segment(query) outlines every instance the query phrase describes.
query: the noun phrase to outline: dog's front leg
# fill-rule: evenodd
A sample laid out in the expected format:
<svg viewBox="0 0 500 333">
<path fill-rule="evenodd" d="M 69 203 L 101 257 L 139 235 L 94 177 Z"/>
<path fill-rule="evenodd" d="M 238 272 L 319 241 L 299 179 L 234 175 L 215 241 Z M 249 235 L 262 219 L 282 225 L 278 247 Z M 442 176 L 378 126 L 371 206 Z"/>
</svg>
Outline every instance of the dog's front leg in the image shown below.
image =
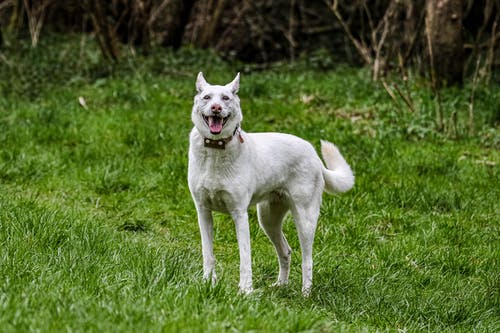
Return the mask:
<svg viewBox="0 0 500 333">
<path fill-rule="evenodd" d="M 253 289 L 252 286 L 252 277 L 251 256 L 250 235 L 248 218 L 248 214 L 246 210 L 239 210 L 231 213 L 231 214 L 235 224 L 240 257 L 240 277 L 239 288 L 242 293 L 247 294 L 251 293 Z"/>
<path fill-rule="evenodd" d="M 211 211 L 203 207 L 199 207 L 197 204 L 198 221 L 201 237 L 202 248 L 203 262 L 203 279 L 208 282 L 211 278 L 212 284 L 215 284 L 216 280 L 215 265 L 215 260 L 213 252 L 213 220 Z"/>
</svg>

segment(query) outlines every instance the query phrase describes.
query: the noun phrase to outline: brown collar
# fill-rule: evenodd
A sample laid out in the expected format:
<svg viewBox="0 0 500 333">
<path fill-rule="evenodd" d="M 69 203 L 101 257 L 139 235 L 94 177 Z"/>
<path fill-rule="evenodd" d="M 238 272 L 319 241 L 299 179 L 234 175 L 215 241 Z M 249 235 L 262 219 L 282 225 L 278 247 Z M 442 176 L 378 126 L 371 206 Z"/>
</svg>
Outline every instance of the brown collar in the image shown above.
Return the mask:
<svg viewBox="0 0 500 333">
<path fill-rule="evenodd" d="M 240 143 L 244 142 L 239 125 L 235 128 L 235 129 L 232 136 L 226 138 L 216 139 L 203 138 L 204 142 L 204 147 L 220 149 L 225 149 L 225 145 L 232 140 L 232 139 L 237 133 Z"/>
</svg>

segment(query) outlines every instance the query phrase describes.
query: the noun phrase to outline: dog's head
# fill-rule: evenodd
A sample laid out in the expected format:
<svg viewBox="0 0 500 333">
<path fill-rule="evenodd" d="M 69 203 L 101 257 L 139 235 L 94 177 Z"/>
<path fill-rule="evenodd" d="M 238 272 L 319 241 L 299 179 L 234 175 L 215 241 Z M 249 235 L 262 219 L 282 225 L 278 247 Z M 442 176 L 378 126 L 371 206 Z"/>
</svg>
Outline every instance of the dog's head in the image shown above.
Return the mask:
<svg viewBox="0 0 500 333">
<path fill-rule="evenodd" d="M 194 98 L 194 103 L 192 111 L 192 121 L 202 136 L 209 138 L 219 138 L 232 136 L 236 128 L 242 119 L 242 115 L 240 107 L 240 101 L 237 95 L 239 87 L 239 72 L 233 81 L 225 85 L 210 85 L 205 79 L 202 72 L 199 72 L 196 82 L 196 87 L 197 93 Z"/>
</svg>

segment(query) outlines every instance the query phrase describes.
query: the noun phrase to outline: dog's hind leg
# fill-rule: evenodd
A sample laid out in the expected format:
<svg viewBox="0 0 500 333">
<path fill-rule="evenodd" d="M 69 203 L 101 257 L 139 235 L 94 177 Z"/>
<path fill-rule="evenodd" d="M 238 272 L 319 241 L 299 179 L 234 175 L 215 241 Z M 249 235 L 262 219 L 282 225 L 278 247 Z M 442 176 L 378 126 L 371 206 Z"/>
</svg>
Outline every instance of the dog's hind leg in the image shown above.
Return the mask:
<svg viewBox="0 0 500 333">
<path fill-rule="evenodd" d="M 319 204 L 313 197 L 310 202 L 306 203 L 295 204 L 292 208 L 292 212 L 294 219 L 302 252 L 302 292 L 305 296 L 309 295 L 312 286 L 313 264 L 312 254 L 314 237 L 319 215 L 321 198 L 319 200 Z"/>
<path fill-rule="evenodd" d="M 282 231 L 283 219 L 289 208 L 284 202 L 276 201 L 271 202 L 265 201 L 257 205 L 258 220 L 262 228 L 275 247 L 279 263 L 279 274 L 278 279 L 275 285 L 284 285 L 288 283 L 289 271 L 290 271 L 291 249 Z"/>
</svg>

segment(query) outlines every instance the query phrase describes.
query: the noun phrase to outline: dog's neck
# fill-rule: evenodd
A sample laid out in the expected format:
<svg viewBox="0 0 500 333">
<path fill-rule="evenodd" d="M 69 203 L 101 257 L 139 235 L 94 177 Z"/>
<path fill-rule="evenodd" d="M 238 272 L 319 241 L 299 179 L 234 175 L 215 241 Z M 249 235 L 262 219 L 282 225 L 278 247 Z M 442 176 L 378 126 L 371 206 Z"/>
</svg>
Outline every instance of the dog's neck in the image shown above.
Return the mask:
<svg viewBox="0 0 500 333">
<path fill-rule="evenodd" d="M 216 139 L 212 139 L 204 137 L 203 136 L 204 147 L 210 148 L 221 149 L 225 149 L 226 144 L 230 142 L 233 138 L 233 137 L 238 136 L 240 143 L 244 142 L 243 138 L 241 134 L 241 130 L 239 124 L 238 124 L 233 132 L 234 133 L 230 136 L 225 138 Z"/>
</svg>

